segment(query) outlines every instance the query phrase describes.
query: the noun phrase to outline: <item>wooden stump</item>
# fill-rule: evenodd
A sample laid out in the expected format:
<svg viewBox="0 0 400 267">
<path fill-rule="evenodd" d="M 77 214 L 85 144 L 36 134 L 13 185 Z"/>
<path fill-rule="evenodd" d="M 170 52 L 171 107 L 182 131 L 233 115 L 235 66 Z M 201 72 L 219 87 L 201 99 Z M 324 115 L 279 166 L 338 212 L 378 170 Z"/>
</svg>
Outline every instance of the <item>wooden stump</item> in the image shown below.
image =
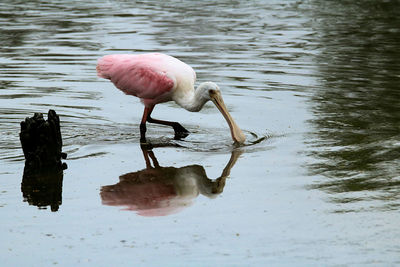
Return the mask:
<svg viewBox="0 0 400 267">
<path fill-rule="evenodd" d="M 58 116 L 54 110 L 49 110 L 48 115 L 48 119 L 44 120 L 42 113 L 35 113 L 33 117 L 24 119 L 26 120 L 21 122 L 20 140 L 25 158 L 25 164 L 23 177 L 21 187 L 24 199 L 28 201 L 29 204 L 38 206 L 40 208 L 50 205 L 52 211 L 57 211 L 61 203 L 63 172 L 67 167 L 66 163 L 62 163 L 61 158 L 65 159 L 67 155 L 62 152 L 62 140 L 60 128 L 60 121 Z"/>
</svg>

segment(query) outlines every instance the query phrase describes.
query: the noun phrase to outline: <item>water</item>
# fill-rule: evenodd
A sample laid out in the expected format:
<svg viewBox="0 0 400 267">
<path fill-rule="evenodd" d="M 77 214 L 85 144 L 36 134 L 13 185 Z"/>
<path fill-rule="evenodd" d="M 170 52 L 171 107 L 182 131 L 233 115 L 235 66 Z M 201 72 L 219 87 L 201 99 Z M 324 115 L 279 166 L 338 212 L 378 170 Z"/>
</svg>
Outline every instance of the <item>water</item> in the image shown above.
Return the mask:
<svg viewBox="0 0 400 267">
<path fill-rule="evenodd" d="M 0 259 L 5 266 L 69 266 L 77 264 L 103 266 L 117 265 L 172 266 L 359 265 L 364 264 L 399 265 L 400 239 L 399 223 L 400 149 L 399 125 L 400 115 L 399 89 L 400 75 L 400 9 L 397 1 L 198 1 L 44 1 L 7 1 L 0 4 L 0 198 L 1 230 Z M 148 125 L 148 138 L 154 147 L 151 152 L 140 149 L 138 128 L 143 109 L 139 101 L 116 90 L 111 83 L 96 77 L 95 68 L 97 58 L 111 53 L 139 53 L 157 51 L 175 56 L 191 65 L 197 72 L 198 82 L 211 80 L 219 84 L 230 112 L 247 137 L 245 145 L 239 148 L 233 145 L 224 119 L 210 102 L 199 114 L 186 112 L 173 103 L 158 105 L 153 114 L 155 118 L 178 121 L 192 133 L 183 140 L 173 140 L 173 130 L 160 126 Z M 49 205 L 31 206 L 20 191 L 24 160 L 18 137 L 20 121 L 36 112 L 47 112 L 51 107 L 60 115 L 68 168 L 63 174 L 61 203 L 53 213 Z"/>
</svg>

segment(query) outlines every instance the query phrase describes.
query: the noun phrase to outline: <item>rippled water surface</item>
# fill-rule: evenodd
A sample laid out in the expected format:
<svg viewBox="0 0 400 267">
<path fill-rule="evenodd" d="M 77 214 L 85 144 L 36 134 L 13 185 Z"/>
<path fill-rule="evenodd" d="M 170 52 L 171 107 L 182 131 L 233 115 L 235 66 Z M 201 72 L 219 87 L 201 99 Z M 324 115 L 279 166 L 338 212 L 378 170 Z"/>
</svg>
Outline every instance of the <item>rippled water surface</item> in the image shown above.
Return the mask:
<svg viewBox="0 0 400 267">
<path fill-rule="evenodd" d="M 72 266 L 78 264 L 89 266 L 263 266 L 358 265 L 371 264 L 385 266 L 400 264 L 400 212 L 400 3 L 396 1 L 130 1 L 9 1 L 0 2 L 0 201 L 1 227 L 0 260 L 6 266 Z M 171 102 L 156 106 L 153 117 L 178 121 L 192 133 L 184 140 L 174 140 L 172 128 L 148 124 L 148 138 L 153 147 L 140 148 L 139 123 L 144 109 L 140 101 L 117 90 L 110 82 L 97 77 L 95 67 L 98 58 L 106 54 L 155 52 L 170 54 L 191 65 L 197 71 L 197 82 L 212 81 L 218 83 L 230 112 L 247 137 L 246 143 L 239 147 L 232 144 L 228 127 L 218 110 L 210 103 L 199 113 L 189 113 Z M 52 108 L 59 114 L 68 167 L 61 177 L 62 181 L 49 191 L 21 187 L 24 159 L 19 139 L 20 122 L 36 112 L 46 113 Z"/>
</svg>

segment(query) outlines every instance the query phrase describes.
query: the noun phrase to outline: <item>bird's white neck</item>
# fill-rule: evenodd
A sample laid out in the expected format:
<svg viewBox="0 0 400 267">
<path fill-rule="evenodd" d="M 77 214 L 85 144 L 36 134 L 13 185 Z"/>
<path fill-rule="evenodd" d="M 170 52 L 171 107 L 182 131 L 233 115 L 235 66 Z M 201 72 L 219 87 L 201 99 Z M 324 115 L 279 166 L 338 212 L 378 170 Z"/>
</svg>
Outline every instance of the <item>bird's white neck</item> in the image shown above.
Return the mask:
<svg viewBox="0 0 400 267">
<path fill-rule="evenodd" d="M 205 94 L 203 90 L 200 90 L 200 85 L 195 91 L 192 87 L 191 90 L 187 90 L 186 92 L 178 93 L 178 95 L 174 99 L 176 103 L 187 110 L 191 112 L 196 112 L 200 111 L 205 104 L 205 103 L 209 101 L 210 99 L 207 94 Z"/>
</svg>

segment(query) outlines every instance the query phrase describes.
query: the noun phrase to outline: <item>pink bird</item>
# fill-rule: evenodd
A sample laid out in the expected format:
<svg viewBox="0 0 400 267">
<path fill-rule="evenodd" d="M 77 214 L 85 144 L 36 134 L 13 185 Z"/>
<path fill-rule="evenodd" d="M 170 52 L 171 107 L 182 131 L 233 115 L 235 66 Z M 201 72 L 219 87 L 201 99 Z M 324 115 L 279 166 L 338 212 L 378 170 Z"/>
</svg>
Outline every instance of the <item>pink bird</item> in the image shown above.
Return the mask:
<svg viewBox="0 0 400 267">
<path fill-rule="evenodd" d="M 175 101 L 180 106 L 191 112 L 196 112 L 200 111 L 206 102 L 210 100 L 216 105 L 226 120 L 230 128 L 232 139 L 237 143 L 243 143 L 245 140 L 245 136 L 233 119 L 229 113 L 224 103 L 218 86 L 212 82 L 205 82 L 200 84 L 195 91 L 194 86 L 196 78 L 196 73 L 191 67 L 178 59 L 171 56 L 159 53 L 151 53 L 147 54 L 139 54 L 135 55 L 127 54 L 106 55 L 98 60 L 97 68 L 97 73 L 99 77 L 111 80 L 114 85 L 128 95 L 132 95 L 140 98 L 145 107 L 140 126 L 141 142 L 146 142 L 145 134 L 146 132 L 146 122 L 155 123 L 170 126 L 174 129 L 176 139 L 182 138 L 186 137 L 190 132 L 177 122 L 164 121 L 151 118 L 151 114 L 156 104 L 171 101 Z"/>
</svg>

